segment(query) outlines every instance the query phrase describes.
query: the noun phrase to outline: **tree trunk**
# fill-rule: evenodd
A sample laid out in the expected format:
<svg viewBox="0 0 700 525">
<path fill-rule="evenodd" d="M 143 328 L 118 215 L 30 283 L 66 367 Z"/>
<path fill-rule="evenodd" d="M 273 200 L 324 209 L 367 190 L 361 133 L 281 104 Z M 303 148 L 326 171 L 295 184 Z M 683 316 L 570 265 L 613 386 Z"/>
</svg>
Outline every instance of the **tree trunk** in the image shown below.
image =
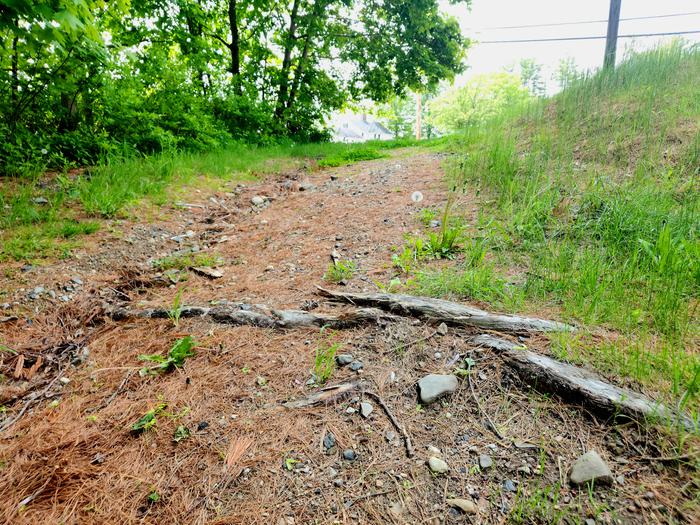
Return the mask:
<svg viewBox="0 0 700 525">
<path fill-rule="evenodd" d="M 16 103 L 18 98 L 19 83 L 18 82 L 18 38 L 19 38 L 16 34 L 12 41 L 12 49 L 11 78 L 12 76 L 11 85 L 11 99 L 13 103 Z"/>
<path fill-rule="evenodd" d="M 308 60 L 312 40 L 315 35 L 315 26 L 321 10 L 322 4 L 321 0 L 316 0 L 314 4 L 312 15 L 307 28 L 302 54 L 299 60 L 290 92 L 289 97 L 286 103 L 286 109 L 290 110 L 294 104 L 300 86 L 305 73 L 306 64 Z"/>
<path fill-rule="evenodd" d="M 289 85 L 289 76 L 291 64 L 291 57 L 294 46 L 299 6 L 299 0 L 294 0 L 290 17 L 290 23 L 285 45 L 282 67 L 280 74 L 280 83 L 275 113 L 278 118 L 283 115 L 287 100 Z"/>
<path fill-rule="evenodd" d="M 228 14 L 231 38 L 231 42 L 229 45 L 229 49 L 231 57 L 230 70 L 233 76 L 234 85 L 237 93 L 241 93 L 240 64 L 240 41 L 237 17 L 237 7 L 236 0 L 229 0 L 228 9 Z"/>
</svg>

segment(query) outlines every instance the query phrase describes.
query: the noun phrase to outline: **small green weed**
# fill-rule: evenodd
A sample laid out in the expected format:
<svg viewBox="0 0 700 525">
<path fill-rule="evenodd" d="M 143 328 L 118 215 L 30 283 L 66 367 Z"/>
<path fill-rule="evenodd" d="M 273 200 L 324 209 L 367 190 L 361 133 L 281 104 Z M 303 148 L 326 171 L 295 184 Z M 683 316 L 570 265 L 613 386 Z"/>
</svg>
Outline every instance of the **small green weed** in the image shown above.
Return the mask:
<svg viewBox="0 0 700 525">
<path fill-rule="evenodd" d="M 321 335 L 321 339 L 315 351 L 314 368 L 314 375 L 315 379 L 318 384 L 323 384 L 331 377 L 334 372 L 336 367 L 335 356 L 342 345 L 338 342 L 332 342 L 331 340 L 334 334 L 330 333 L 325 337 L 322 330 Z"/>
<path fill-rule="evenodd" d="M 163 412 L 167 406 L 167 403 L 160 403 L 154 408 L 148 411 L 131 426 L 131 431 L 135 433 L 140 433 L 148 431 L 154 428 L 157 422 L 157 416 Z"/>
<path fill-rule="evenodd" d="M 168 317 L 171 321 L 175 327 L 178 327 L 180 318 L 183 310 L 182 296 L 184 292 L 184 288 L 181 288 L 176 294 L 171 307 L 168 311 Z"/>
<path fill-rule="evenodd" d="M 346 281 L 351 279 L 355 272 L 357 267 L 355 263 L 349 260 L 343 260 L 341 261 L 337 261 L 330 263 L 326 272 L 324 275 L 324 279 L 330 282 L 338 283 L 342 281 Z"/>
<path fill-rule="evenodd" d="M 176 429 L 173 436 L 173 442 L 178 443 L 190 437 L 191 431 L 187 427 L 183 425 L 179 425 Z"/>
<path fill-rule="evenodd" d="M 191 336 L 187 336 L 177 340 L 170 349 L 166 357 L 156 354 L 152 354 L 148 355 L 142 354 L 137 357 L 141 360 L 158 363 L 158 365 L 153 367 L 145 367 L 140 370 L 140 375 L 154 375 L 167 372 L 175 368 L 181 368 L 187 358 L 195 356 L 194 350 L 196 343 Z"/>
</svg>

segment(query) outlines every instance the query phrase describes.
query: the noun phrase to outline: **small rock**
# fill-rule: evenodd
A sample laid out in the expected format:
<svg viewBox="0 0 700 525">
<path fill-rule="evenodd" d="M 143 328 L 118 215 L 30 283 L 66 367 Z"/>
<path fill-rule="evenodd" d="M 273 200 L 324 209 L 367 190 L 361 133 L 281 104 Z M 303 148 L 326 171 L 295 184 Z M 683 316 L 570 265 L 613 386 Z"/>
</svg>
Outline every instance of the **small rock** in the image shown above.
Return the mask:
<svg viewBox="0 0 700 525">
<path fill-rule="evenodd" d="M 428 463 L 430 470 L 435 473 L 439 474 L 446 473 L 449 469 L 448 464 L 443 460 L 433 456 L 429 458 Z"/>
<path fill-rule="evenodd" d="M 333 482 L 334 486 L 338 487 L 342 487 L 344 485 L 344 481 L 342 479 L 338 478 L 336 479 L 334 479 Z"/>
<path fill-rule="evenodd" d="M 624 485 L 625 483 L 625 477 L 624 475 L 620 475 L 615 478 L 616 483 L 620 485 Z"/>
<path fill-rule="evenodd" d="M 101 453 L 97 453 L 91 460 L 91 464 L 101 464 L 105 461 L 106 457 L 105 455 Z"/>
<path fill-rule="evenodd" d="M 522 474 L 529 475 L 531 474 L 531 469 L 526 465 L 523 466 L 518 468 L 517 471 L 518 472 Z"/>
<path fill-rule="evenodd" d="M 513 481 L 509 479 L 508 479 L 503 482 L 503 489 L 508 492 L 516 492 L 517 490 Z"/>
<path fill-rule="evenodd" d="M 78 277 L 72 277 L 71 280 L 72 283 L 76 285 L 83 285 L 83 281 Z"/>
<path fill-rule="evenodd" d="M 396 503 L 391 504 L 389 508 L 389 512 L 396 518 L 400 518 L 405 512 L 406 508 L 403 503 L 399 502 L 394 502 Z"/>
<path fill-rule="evenodd" d="M 441 453 L 440 449 L 434 446 L 430 445 L 427 448 L 428 452 L 434 455 L 440 455 Z"/>
<path fill-rule="evenodd" d="M 442 353 L 440 352 L 435 352 L 434 355 L 435 359 L 439 359 L 438 360 L 442 358 Z"/>
<path fill-rule="evenodd" d="M 475 504 L 470 500 L 458 498 L 446 499 L 446 503 L 452 507 L 460 509 L 463 513 L 468 514 L 474 514 L 477 512 L 477 508 Z"/>
<path fill-rule="evenodd" d="M 323 443 L 323 445 L 326 450 L 328 450 L 334 447 L 336 443 L 336 439 L 333 433 L 329 432 L 324 436 Z"/>
<path fill-rule="evenodd" d="M 252 197 L 250 202 L 255 206 L 259 206 L 263 205 L 266 201 L 267 199 L 263 196 L 256 195 Z"/>
<path fill-rule="evenodd" d="M 338 471 L 332 467 L 329 467 L 327 471 L 327 475 L 331 478 L 335 478 L 338 474 Z"/>
<path fill-rule="evenodd" d="M 384 438 L 389 442 L 393 441 L 397 437 L 395 432 L 394 432 L 390 430 L 386 432 Z"/>
<path fill-rule="evenodd" d="M 596 523 L 595 519 L 589 518 L 587 518 L 584 523 L 586 524 L 584 525 L 595 525 Z"/>
<path fill-rule="evenodd" d="M 481 454 L 478 459 L 479 465 L 481 469 L 487 469 L 492 467 L 493 465 L 493 461 L 491 457 L 485 454 Z"/>
<path fill-rule="evenodd" d="M 346 413 L 351 415 L 356 413 L 358 411 L 355 408 L 351 407 L 347 407 L 346 411 L 345 411 Z"/>
<path fill-rule="evenodd" d="M 209 425 L 210 424 L 206 421 L 202 421 L 198 423 L 197 427 L 197 431 L 201 431 L 206 429 Z"/>
<path fill-rule="evenodd" d="M 363 366 L 364 366 L 362 362 L 355 360 L 350 363 L 349 368 L 353 371 L 357 371 L 363 368 Z"/>
<path fill-rule="evenodd" d="M 315 189 L 314 185 L 308 181 L 305 181 L 299 184 L 299 191 L 311 191 Z"/>
<path fill-rule="evenodd" d="M 364 402 L 360 403 L 360 412 L 363 418 L 368 418 L 371 413 L 372 413 L 374 409 L 373 405 L 367 402 Z"/>
<path fill-rule="evenodd" d="M 442 336 L 447 335 L 448 331 L 448 327 L 447 326 L 444 322 L 440 324 L 437 329 L 437 334 Z"/>
<path fill-rule="evenodd" d="M 418 384 L 420 392 L 420 399 L 423 404 L 428 404 L 433 402 L 442 397 L 455 391 L 458 385 L 457 377 L 453 375 L 445 375 L 431 374 L 421 379 Z"/>
<path fill-rule="evenodd" d="M 59 298 L 60 301 L 63 302 L 68 302 L 70 301 L 70 297 L 66 295 L 61 295 Z"/>
<path fill-rule="evenodd" d="M 31 200 L 36 204 L 48 204 L 49 200 L 44 197 L 37 197 Z"/>
<path fill-rule="evenodd" d="M 332 181 L 336 181 L 338 178 L 338 176 L 334 174 L 331 174 L 330 176 L 330 180 Z"/>
<path fill-rule="evenodd" d="M 218 279 L 224 276 L 222 271 L 207 267 L 193 267 L 192 270 L 196 273 L 203 276 L 207 277 L 211 279 Z"/>
<path fill-rule="evenodd" d="M 66 385 L 70 383 L 71 382 L 70 378 L 66 377 L 62 377 L 58 380 L 64 385 Z"/>
<path fill-rule="evenodd" d="M 379 488 L 383 487 L 384 484 L 382 480 L 376 480 L 375 482 L 375 486 Z"/>
<path fill-rule="evenodd" d="M 354 461 L 357 459 L 357 455 L 355 451 L 351 449 L 347 449 L 342 452 L 343 459 L 344 459 L 348 461 Z"/>
<path fill-rule="evenodd" d="M 579 457 L 573 465 L 569 477 L 570 483 L 574 485 L 582 485 L 589 482 L 594 481 L 598 484 L 607 484 L 613 481 L 612 473 L 607 465 L 595 450 L 591 450 Z"/>
<path fill-rule="evenodd" d="M 432 228 L 436 228 L 440 227 L 441 223 L 441 221 L 437 220 L 431 220 L 429 224 L 430 227 Z"/>
<path fill-rule="evenodd" d="M 348 365 L 352 363 L 354 359 L 352 355 L 350 354 L 340 354 L 336 356 L 336 361 L 339 366 L 344 366 Z"/>
</svg>

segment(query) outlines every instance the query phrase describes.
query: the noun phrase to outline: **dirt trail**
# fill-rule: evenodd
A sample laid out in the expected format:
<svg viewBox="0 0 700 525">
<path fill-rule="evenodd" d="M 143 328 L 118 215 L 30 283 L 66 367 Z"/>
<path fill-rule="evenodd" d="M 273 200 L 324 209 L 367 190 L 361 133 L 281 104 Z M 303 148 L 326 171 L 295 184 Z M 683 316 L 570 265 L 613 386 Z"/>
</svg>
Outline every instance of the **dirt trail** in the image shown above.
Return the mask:
<svg viewBox="0 0 700 525">
<path fill-rule="evenodd" d="M 567 521 L 677 522 L 690 519 L 676 491 L 686 472 L 638 459 L 653 453 L 646 431 L 633 425 L 609 428 L 579 410 L 521 388 L 489 350 L 469 347 L 461 330 L 434 336 L 434 328 L 408 320 L 387 326 L 320 334 L 318 330 L 275 331 L 249 327 L 226 327 L 195 319 L 112 322 L 99 315 L 103 303 L 169 307 L 181 288 L 185 303 L 206 305 L 211 300 L 245 301 L 279 307 L 315 307 L 315 284 L 321 284 L 333 250 L 359 266 L 346 288 L 371 291 L 390 280 L 392 247 L 402 246 L 404 234 L 424 231 L 416 213 L 423 207 L 442 205 L 445 195 L 440 155 L 410 151 L 389 158 L 336 169 L 279 176 L 212 195 L 192 192 L 186 207 L 167 207 L 158 221 L 116 223 L 71 260 L 29 269 L 2 286 L 13 289 L 17 320 L 0 324 L 0 338 L 26 356 L 25 374 L 40 355 L 43 363 L 30 380 L 6 380 L 2 399 L 16 413 L 25 401 L 12 400 L 30 391 L 42 393 L 20 420 L 0 436 L 2 516 L 7 523 L 240 523 L 253 524 L 360 523 L 500 523 L 510 515 L 533 516 L 533 521 Z M 339 367 L 329 384 L 359 379 L 382 399 L 413 438 L 417 457 L 408 459 L 396 430 L 374 400 L 352 396 L 329 405 L 288 411 L 279 404 L 319 390 L 309 383 L 316 347 L 336 341 L 365 366 L 358 372 Z M 428 373 L 449 373 L 460 355 L 474 359 L 473 383 L 482 408 L 497 425 L 505 440 L 496 439 L 465 381 L 445 403 L 417 406 L 416 381 Z M 221 258 L 222 278 L 213 280 L 191 272 L 179 286 L 169 285 L 150 265 L 151 260 L 192 248 Z M 617 481 L 609 488 L 597 488 L 594 494 L 567 486 L 566 470 L 582 452 L 595 448 L 608 462 Z M 183 368 L 163 375 L 140 377 L 138 354 L 165 353 L 175 340 L 189 334 L 198 341 L 197 353 Z M 167 402 L 154 429 L 135 436 L 129 427 L 147 411 Z M 450 465 L 448 474 L 433 475 L 425 464 L 430 455 L 439 455 Z M 476 515 L 465 515 L 445 502 L 454 496 L 474 502 Z M 373 402 L 374 410 L 366 419 L 358 413 L 360 400 Z M 177 443 L 172 438 L 181 425 L 192 433 Z M 2 370 L 7 374 L 17 357 L 3 355 Z M 479 455 L 488 455 L 494 466 L 478 468 Z M 475 213 L 467 199 L 459 205 L 467 218 Z M 530 348 L 546 347 L 545 338 L 529 339 Z M 330 432 L 336 442 L 328 451 L 323 442 Z M 268 198 L 260 207 L 250 204 L 255 195 Z M 421 191 L 425 200 L 415 204 L 409 196 Z M 347 449 L 357 454 L 353 461 L 342 458 Z"/>
</svg>

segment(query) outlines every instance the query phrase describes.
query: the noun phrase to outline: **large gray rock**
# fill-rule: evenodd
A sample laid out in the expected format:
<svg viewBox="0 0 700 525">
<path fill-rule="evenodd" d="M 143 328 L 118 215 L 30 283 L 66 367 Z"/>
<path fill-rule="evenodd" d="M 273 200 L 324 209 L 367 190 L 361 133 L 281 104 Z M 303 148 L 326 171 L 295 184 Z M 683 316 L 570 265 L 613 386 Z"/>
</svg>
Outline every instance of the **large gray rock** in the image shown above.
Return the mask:
<svg viewBox="0 0 700 525">
<path fill-rule="evenodd" d="M 582 485 L 590 482 L 594 482 L 598 484 L 610 484 L 613 480 L 612 474 L 608 466 L 595 450 L 591 450 L 579 457 L 573 465 L 569 477 L 570 483 L 574 485 Z"/>
<path fill-rule="evenodd" d="M 444 396 L 449 394 L 455 391 L 458 385 L 458 380 L 456 376 L 452 375 L 445 375 L 431 374 L 421 379 L 418 384 L 420 392 L 420 399 L 423 404 L 429 404 Z"/>
</svg>

